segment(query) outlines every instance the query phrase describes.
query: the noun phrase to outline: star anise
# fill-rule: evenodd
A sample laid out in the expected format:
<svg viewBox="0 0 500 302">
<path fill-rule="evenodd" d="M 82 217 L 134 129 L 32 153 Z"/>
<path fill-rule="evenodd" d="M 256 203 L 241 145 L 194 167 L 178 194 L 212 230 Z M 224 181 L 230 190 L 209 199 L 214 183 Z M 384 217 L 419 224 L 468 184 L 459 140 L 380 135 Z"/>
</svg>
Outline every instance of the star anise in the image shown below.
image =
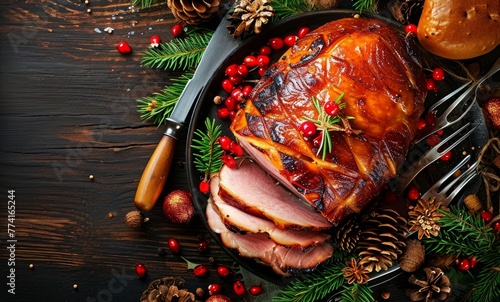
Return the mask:
<svg viewBox="0 0 500 302">
<path fill-rule="evenodd" d="M 408 214 L 409 218 L 408 222 L 410 226 L 409 232 L 418 231 L 418 239 L 420 240 L 424 237 L 429 238 L 432 236 L 437 236 L 441 226 L 437 223 L 443 215 L 437 210 L 442 209 L 446 209 L 441 202 L 436 202 L 434 198 L 431 198 L 427 200 L 419 199 L 416 206 L 410 206 Z"/>
<path fill-rule="evenodd" d="M 348 284 L 351 284 L 355 282 L 359 284 L 362 284 L 367 282 L 369 278 L 368 274 L 369 272 L 364 266 L 359 263 L 358 263 L 356 259 L 352 258 L 351 261 L 346 263 L 346 268 L 345 266 L 342 270 L 344 278 L 347 280 Z"/>
<path fill-rule="evenodd" d="M 408 289 L 406 293 L 412 302 L 421 301 L 431 302 L 440 301 L 444 301 L 450 296 L 451 292 L 451 283 L 449 279 L 440 268 L 429 267 L 422 270 L 425 274 L 425 278 L 422 280 L 418 279 L 414 274 L 409 278 L 409 282 L 417 286 L 418 288 Z"/>
</svg>

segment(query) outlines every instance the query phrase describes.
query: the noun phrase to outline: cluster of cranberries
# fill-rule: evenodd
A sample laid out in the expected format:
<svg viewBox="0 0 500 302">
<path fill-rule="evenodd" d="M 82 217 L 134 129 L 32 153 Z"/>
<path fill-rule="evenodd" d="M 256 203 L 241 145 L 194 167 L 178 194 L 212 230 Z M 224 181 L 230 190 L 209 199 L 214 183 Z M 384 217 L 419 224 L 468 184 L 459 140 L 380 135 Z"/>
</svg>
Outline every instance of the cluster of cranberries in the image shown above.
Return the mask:
<svg viewBox="0 0 500 302">
<path fill-rule="evenodd" d="M 118 51 L 122 54 L 128 54 L 132 53 L 132 49 L 130 45 L 125 41 L 120 41 L 117 45 L 116 47 Z M 184 33 L 185 29 L 185 25 L 183 23 L 179 23 L 171 27 L 171 32 L 174 37 L 179 37 Z M 160 37 L 157 35 L 152 35 L 149 40 L 151 47 L 157 47 L 160 45 L 161 41 Z"/>
<path fill-rule="evenodd" d="M 445 77 L 445 73 L 443 69 L 439 67 L 432 69 L 432 76 L 428 78 L 426 84 L 427 90 L 431 91 L 436 92 L 438 91 L 438 87 L 436 83 L 437 82 L 442 81 Z M 408 24 L 405 28 L 405 32 L 408 38 L 409 37 L 415 37 L 417 34 L 417 26 L 414 24 Z"/>
<path fill-rule="evenodd" d="M 234 293 L 239 296 L 243 296 L 247 292 L 253 296 L 259 295 L 263 293 L 263 289 L 261 285 L 254 285 L 248 288 L 248 291 L 241 279 L 235 279 L 232 285 Z M 194 277 L 203 277 L 207 275 L 210 269 L 209 265 L 192 263 L 186 260 L 188 263 L 188 268 L 192 268 Z M 227 280 L 233 276 L 232 270 L 227 265 L 218 264 L 216 267 L 216 273 L 221 278 Z M 208 285 L 207 289 L 210 296 L 218 295 L 222 293 L 223 287 L 221 283 L 213 283 Z M 178 240 L 174 238 L 169 238 L 168 243 L 168 249 L 174 254 L 180 254 L 180 245 Z M 135 267 L 138 278 L 143 279 L 147 276 L 147 272 L 145 265 L 139 262 Z M 199 246 L 198 250 L 203 253 L 208 249 L 208 241 L 201 239 L 199 242 Z"/>
<path fill-rule="evenodd" d="M 259 50 L 248 55 L 243 58 L 242 62 L 238 63 L 233 63 L 225 68 L 225 77 L 221 84 L 222 89 L 228 96 L 224 99 L 218 99 L 222 106 L 217 109 L 217 116 L 222 119 L 230 118 L 231 120 L 234 119 L 236 113 L 240 108 L 241 103 L 251 92 L 253 88 L 252 82 L 248 80 L 251 75 L 257 74 L 261 76 L 265 73 L 271 62 L 270 56 L 274 50 L 280 50 L 285 46 L 290 47 L 299 39 L 303 37 L 309 32 L 309 28 L 305 27 L 300 29 L 296 35 L 289 35 L 284 38 L 277 37 L 273 37 L 268 40 L 267 45 L 262 46 Z"/>
<path fill-rule="evenodd" d="M 297 35 L 289 35 L 284 38 L 276 37 L 269 38 L 267 45 L 262 46 L 259 50 L 244 57 L 241 63 L 232 63 L 224 69 L 225 76 L 221 84 L 222 89 L 227 95 L 224 97 L 218 96 L 213 100 L 218 106 L 216 115 L 221 119 L 225 119 L 229 118 L 232 121 L 235 117 L 237 112 L 241 107 L 242 102 L 248 97 L 253 89 L 253 81 L 250 81 L 251 76 L 255 77 L 255 73 L 261 76 L 265 73 L 271 62 L 270 56 L 273 51 L 282 49 L 284 46 L 291 47 L 299 38 L 303 38 L 309 31 L 309 28 L 303 26 L 297 33 Z M 217 140 L 224 152 L 222 159 L 223 163 L 230 168 L 234 168 L 238 165 L 234 158 L 244 156 L 244 152 L 240 145 L 226 136 L 222 136 Z M 207 194 L 210 191 L 209 184 L 206 180 L 202 180 L 199 185 L 200 192 Z M 181 32 L 182 29 L 180 24 L 176 32 Z"/>
</svg>

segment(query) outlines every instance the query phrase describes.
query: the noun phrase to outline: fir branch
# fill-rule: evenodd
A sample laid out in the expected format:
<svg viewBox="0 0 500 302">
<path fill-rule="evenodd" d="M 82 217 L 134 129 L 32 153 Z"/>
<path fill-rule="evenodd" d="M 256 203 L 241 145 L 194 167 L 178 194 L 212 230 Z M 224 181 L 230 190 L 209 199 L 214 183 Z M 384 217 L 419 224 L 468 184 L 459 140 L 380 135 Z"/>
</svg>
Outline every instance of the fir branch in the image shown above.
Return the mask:
<svg viewBox="0 0 500 302">
<path fill-rule="evenodd" d="M 426 247 L 426 251 L 441 254 L 458 254 L 467 256 L 474 255 L 479 258 L 489 252 L 492 252 L 495 240 L 495 236 L 492 232 L 491 228 L 486 227 L 483 219 L 478 215 L 470 215 L 465 208 L 460 208 L 452 206 L 450 211 L 438 210 L 444 215 L 439 221 L 441 228 L 438 236 L 427 238 L 422 240 Z"/>
<path fill-rule="evenodd" d="M 289 17 L 296 14 L 310 11 L 314 11 L 318 10 L 314 7 L 312 7 L 304 0 L 272 0 L 271 5 L 274 10 L 274 14 L 273 21 L 275 21 Z"/>
<path fill-rule="evenodd" d="M 483 268 L 480 272 L 477 278 L 477 281 L 475 285 L 475 289 L 472 294 L 472 301 L 495 302 L 500 301 L 500 262 L 495 267 Z"/>
<path fill-rule="evenodd" d="M 191 34 L 184 38 L 176 38 L 167 43 L 162 43 L 157 47 L 148 49 L 145 53 L 142 59 L 141 64 L 148 67 L 153 68 L 169 70 L 180 70 L 195 69 L 198 65 L 205 50 L 209 42 L 213 35 L 213 31 L 206 31 L 202 33 Z"/>
<path fill-rule="evenodd" d="M 326 295 L 339 289 L 344 285 L 345 279 L 341 270 L 345 265 L 338 263 L 337 264 L 325 266 L 307 275 L 307 277 L 296 279 L 284 288 L 279 291 L 273 298 L 272 302 L 287 302 L 310 301 L 316 301 L 325 297 Z"/>
<path fill-rule="evenodd" d="M 152 5 L 157 3 L 164 2 L 163 0 L 133 0 L 132 3 L 133 6 L 139 6 L 143 8 L 151 7 Z"/>
<path fill-rule="evenodd" d="M 471 293 L 474 287 L 475 280 L 474 275 L 470 274 L 470 272 L 462 272 L 455 269 L 452 266 L 446 274 L 450 281 L 452 285 L 452 289 L 451 296 L 450 300 L 455 301 L 467 301 L 463 298 L 470 296 Z"/>
<path fill-rule="evenodd" d="M 353 8 L 361 13 L 361 12 L 366 11 L 373 13 L 376 13 L 378 9 L 377 7 L 378 5 L 378 0 L 356 0 L 353 4 Z"/>
<path fill-rule="evenodd" d="M 371 302 L 375 301 L 373 297 L 373 292 L 370 287 L 366 284 L 362 284 L 354 283 L 353 284 L 344 286 L 344 291 L 342 295 L 342 302 Z"/>
<path fill-rule="evenodd" d="M 191 147 L 193 148 L 194 163 L 197 170 L 205 174 L 205 180 L 207 180 L 210 174 L 217 173 L 220 169 L 222 165 L 222 161 L 221 157 L 224 151 L 223 150 L 218 142 L 218 139 L 222 133 L 221 129 L 221 125 L 216 125 L 215 120 L 207 117 L 205 121 L 206 133 L 199 129 L 197 129 L 194 133 L 195 138 L 193 138 Z"/>
<path fill-rule="evenodd" d="M 154 124 L 159 125 L 163 124 L 166 118 L 169 117 L 183 90 L 187 83 L 192 77 L 194 73 L 186 73 L 178 78 L 171 79 L 172 84 L 166 87 L 160 92 L 155 93 L 142 99 L 137 100 L 138 104 L 138 110 L 141 114 L 141 118 L 145 120 L 151 120 Z"/>
</svg>

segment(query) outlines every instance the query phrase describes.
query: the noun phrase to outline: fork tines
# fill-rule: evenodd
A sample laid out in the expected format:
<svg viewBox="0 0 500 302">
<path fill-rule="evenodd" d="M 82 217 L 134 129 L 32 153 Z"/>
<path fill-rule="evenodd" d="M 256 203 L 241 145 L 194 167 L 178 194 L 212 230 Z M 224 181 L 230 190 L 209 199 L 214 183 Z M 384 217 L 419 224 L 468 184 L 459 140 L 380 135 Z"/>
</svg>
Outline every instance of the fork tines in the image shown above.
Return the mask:
<svg viewBox="0 0 500 302">
<path fill-rule="evenodd" d="M 465 133 L 462 132 L 469 127 L 470 123 L 467 123 L 451 134 L 425 153 L 418 161 L 414 162 L 408 166 L 404 166 L 401 168 L 395 181 L 393 190 L 396 194 L 401 195 L 410 182 L 425 168 L 438 159 L 443 155 L 454 148 L 466 139 L 479 125 L 479 123 L 470 129 Z M 449 147 L 443 148 L 442 147 L 448 144 Z M 455 139 L 454 143 L 451 139 Z"/>
</svg>

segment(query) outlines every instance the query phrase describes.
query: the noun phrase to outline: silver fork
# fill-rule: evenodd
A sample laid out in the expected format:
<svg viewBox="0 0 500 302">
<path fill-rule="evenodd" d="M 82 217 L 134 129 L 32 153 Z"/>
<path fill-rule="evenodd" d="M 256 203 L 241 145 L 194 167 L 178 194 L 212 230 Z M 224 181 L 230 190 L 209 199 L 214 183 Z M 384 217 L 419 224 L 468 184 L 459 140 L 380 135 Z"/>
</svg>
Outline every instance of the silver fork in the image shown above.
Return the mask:
<svg viewBox="0 0 500 302">
<path fill-rule="evenodd" d="M 473 127 L 460 137 L 460 135 L 471 123 L 467 123 L 451 134 L 425 153 L 419 160 L 413 163 L 408 167 L 402 167 L 395 180 L 392 184 L 393 186 L 393 190 L 396 194 L 401 195 L 410 182 L 425 168 L 462 142 L 480 125 L 478 124 Z M 458 136 L 458 139 L 446 148 L 442 150 L 439 149 Z"/>
<path fill-rule="evenodd" d="M 473 100 L 461 114 L 461 115 L 453 120 L 449 119 L 451 113 L 461 104 L 468 100 L 473 94 L 477 92 L 477 87 L 494 74 L 500 70 L 500 58 L 499 58 L 488 72 L 477 81 L 472 83 L 472 85 L 462 94 L 455 99 L 439 117 L 436 117 L 436 123 L 430 127 L 422 130 L 418 135 L 417 143 L 439 130 L 450 126 L 456 123 L 466 116 L 473 106 L 475 102 L 475 99 Z M 450 93 L 434 104 L 429 108 L 428 112 L 434 112 L 440 106 L 468 86 L 472 82 L 468 82 Z"/>
<path fill-rule="evenodd" d="M 434 197 L 436 201 L 441 201 L 446 206 L 458 195 L 467 184 L 479 174 L 479 169 L 478 162 L 476 162 L 469 167 L 457 177 L 450 181 L 450 177 L 458 170 L 467 164 L 470 159 L 470 155 L 466 155 L 460 162 L 441 178 L 422 195 L 421 199 L 426 199 Z M 367 284 L 371 287 L 375 287 L 387 282 L 398 277 L 404 273 L 396 262 L 395 264 L 386 271 L 371 273 Z M 329 302 L 336 302 L 341 300 L 342 291 L 339 291 L 329 297 L 326 301 Z M 416 232 L 410 232 L 406 234 L 406 238 L 407 238 Z M 440 189 L 442 185 L 449 181 L 448 183 L 444 188 Z"/>
</svg>

